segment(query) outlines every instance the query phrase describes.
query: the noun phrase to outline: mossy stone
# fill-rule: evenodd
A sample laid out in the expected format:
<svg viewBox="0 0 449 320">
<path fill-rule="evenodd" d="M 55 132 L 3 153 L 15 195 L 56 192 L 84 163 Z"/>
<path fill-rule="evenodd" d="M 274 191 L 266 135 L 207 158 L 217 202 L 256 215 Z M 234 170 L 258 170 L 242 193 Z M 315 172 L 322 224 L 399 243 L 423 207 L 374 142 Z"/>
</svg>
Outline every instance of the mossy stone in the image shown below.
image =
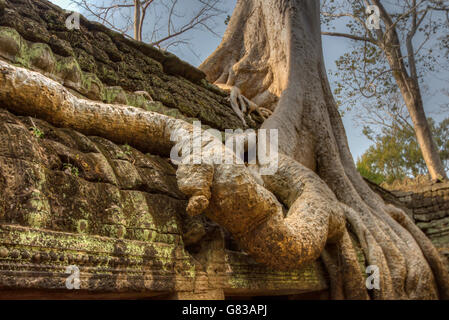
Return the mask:
<svg viewBox="0 0 449 320">
<path fill-rule="evenodd" d="M 88 72 L 93 73 L 97 73 L 98 71 L 96 62 L 94 58 L 84 50 L 80 49 L 79 48 L 76 52 L 77 60 L 82 70 Z"/>
<path fill-rule="evenodd" d="M 64 40 L 60 39 L 54 35 L 51 35 L 49 42 L 50 47 L 52 48 L 53 52 L 64 57 L 67 57 L 74 56 L 74 53 L 72 48 L 68 42 Z"/>
<path fill-rule="evenodd" d="M 81 84 L 82 76 L 82 72 L 80 67 L 76 59 L 72 57 L 67 57 L 69 58 L 64 58 L 60 59 L 57 63 L 56 71 L 61 78 L 65 81 L 66 85 L 78 88 Z"/>
<path fill-rule="evenodd" d="M 20 56 L 22 51 L 25 44 L 22 38 L 18 32 L 14 29 L 7 27 L 0 27 L 0 56 L 7 59 L 12 61 L 16 61 L 19 56 Z"/>
<path fill-rule="evenodd" d="M 33 66 L 38 68 L 44 71 L 49 73 L 53 73 L 55 69 L 56 65 L 56 60 L 50 48 L 47 44 L 37 43 L 32 45 L 30 49 L 28 54 L 29 56 L 30 62 Z"/>
<path fill-rule="evenodd" d="M 105 87 L 104 92 L 103 101 L 107 103 L 129 105 L 128 100 L 126 92 L 122 88 L 118 86 L 113 86 L 115 87 Z"/>
<path fill-rule="evenodd" d="M 82 88 L 83 92 L 89 99 L 96 100 L 103 100 L 104 87 L 102 83 L 99 79 L 96 74 L 90 73 L 86 73 L 82 74 Z"/>
<path fill-rule="evenodd" d="M 77 232 L 83 234 L 87 234 L 88 232 L 88 230 L 89 224 L 87 220 L 82 219 L 78 221 L 76 226 Z"/>
</svg>

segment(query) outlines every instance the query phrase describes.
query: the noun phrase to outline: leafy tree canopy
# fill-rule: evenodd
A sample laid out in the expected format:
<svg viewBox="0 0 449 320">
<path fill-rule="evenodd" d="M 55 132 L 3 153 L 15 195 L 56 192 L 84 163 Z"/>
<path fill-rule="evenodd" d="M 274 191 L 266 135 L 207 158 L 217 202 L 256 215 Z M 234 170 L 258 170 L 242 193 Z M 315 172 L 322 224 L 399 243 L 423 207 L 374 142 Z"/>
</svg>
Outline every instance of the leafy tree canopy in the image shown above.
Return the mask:
<svg viewBox="0 0 449 320">
<path fill-rule="evenodd" d="M 428 172 L 413 130 L 410 126 L 401 126 L 393 124 L 392 126 L 384 126 L 380 132 L 376 134 L 367 126 L 364 129 L 364 134 L 374 143 L 357 161 L 357 167 L 362 176 L 378 184 L 385 182 L 388 183 L 408 177 L 415 177 L 428 174 Z M 446 170 L 449 171 L 449 117 L 438 124 L 432 119 L 429 119 L 432 132 Z"/>
</svg>

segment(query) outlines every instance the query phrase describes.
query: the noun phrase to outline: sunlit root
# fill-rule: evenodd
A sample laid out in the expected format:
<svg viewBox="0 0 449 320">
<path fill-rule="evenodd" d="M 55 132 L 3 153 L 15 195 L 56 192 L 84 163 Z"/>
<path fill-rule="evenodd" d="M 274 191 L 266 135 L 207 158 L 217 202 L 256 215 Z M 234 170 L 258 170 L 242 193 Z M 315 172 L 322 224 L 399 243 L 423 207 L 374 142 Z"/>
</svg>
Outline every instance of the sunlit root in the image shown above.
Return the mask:
<svg viewBox="0 0 449 320">
<path fill-rule="evenodd" d="M 370 290 L 370 297 L 376 299 L 430 299 L 445 298 L 449 296 L 447 273 L 435 248 L 416 225 L 410 219 L 397 223 L 387 212 L 384 201 L 364 182 L 357 170 L 349 150 L 346 133 L 328 81 L 323 62 L 320 21 L 320 2 L 315 0 L 288 1 L 270 0 L 247 0 L 238 1 L 221 44 L 215 51 L 200 67 L 210 82 L 237 85 L 245 95 L 260 106 L 266 106 L 275 112 L 262 124 L 262 129 L 276 129 L 279 134 L 279 148 L 281 152 L 316 172 L 337 197 L 345 214 L 350 232 L 363 254 L 366 265 L 378 268 L 379 290 Z M 345 235 L 334 242 L 329 241 L 322 254 L 330 279 L 332 298 L 366 298 L 366 289 L 354 263 L 354 252 Z M 283 188 L 288 190 L 288 183 Z"/>
<path fill-rule="evenodd" d="M 264 181 L 267 189 L 258 184 L 244 165 L 214 165 L 214 177 L 210 187 L 211 194 L 210 205 L 206 212 L 207 216 L 231 232 L 242 248 L 258 261 L 278 269 L 295 269 L 307 262 L 313 261 L 319 258 L 327 242 L 336 242 L 343 236 L 345 229 L 344 212 L 336 198 L 323 182 L 312 172 L 290 158 L 279 155 L 279 172 L 272 176 L 264 176 Z M 198 167 L 186 165 L 179 170 L 177 175 L 180 186 L 188 186 L 192 176 L 196 176 L 200 178 L 205 175 L 197 173 Z M 205 186 L 209 180 L 201 180 L 199 185 Z M 198 195 L 198 188 L 190 192 Z M 283 210 L 284 206 L 289 208 L 286 214 Z M 208 194 L 206 186 L 202 193 Z"/>
<path fill-rule="evenodd" d="M 416 239 L 428 262 L 435 276 L 441 297 L 444 299 L 449 299 L 449 275 L 439 253 L 428 237 L 419 228 L 404 211 L 391 205 L 386 205 L 386 212 Z"/>
<path fill-rule="evenodd" d="M 150 94 L 146 91 L 135 91 L 134 94 L 142 96 L 148 100 L 148 101 L 152 102 L 154 101 Z"/>
<path fill-rule="evenodd" d="M 357 185 L 357 191 L 366 196 L 363 200 L 350 183 L 354 177 L 348 174 L 333 157 L 321 157 L 318 162 L 321 177 L 293 159 L 279 153 L 278 172 L 271 176 L 255 177 L 245 164 L 209 164 L 203 160 L 213 158 L 213 154 L 218 150 L 232 158 L 236 157 L 231 150 L 226 149 L 219 139 L 205 132 L 202 136 L 203 161 L 194 166 L 187 161 L 178 164 L 177 177 L 179 189 L 189 197 L 188 215 L 195 216 L 204 213 L 211 219 L 232 233 L 243 249 L 256 260 L 276 269 L 295 269 L 322 256 L 331 278 L 332 298 L 368 298 L 345 223 L 345 217 L 350 224 L 352 233 L 356 235 L 368 264 L 378 266 L 381 271 L 380 280 L 381 290 L 372 293 L 372 297 L 383 299 L 408 298 L 448 298 L 448 278 L 436 249 L 412 221 L 393 209 L 386 210 L 382 202 L 375 202 L 371 192 L 363 192 L 363 184 Z M 110 105 L 77 98 L 61 85 L 38 73 L 16 67 L 0 61 L 0 105 L 16 114 L 37 117 L 59 127 L 72 128 L 84 134 L 101 136 L 120 144 L 127 143 L 143 151 L 166 156 L 170 155 L 176 141 L 183 146 L 190 144 L 194 127 L 189 123 L 160 114 L 122 105 Z M 327 135 L 321 135 L 317 141 L 326 141 Z M 329 144 L 319 150 L 333 150 Z M 439 291 L 435 290 L 434 282 L 438 283 Z M 422 252 L 413 239 L 420 244 Z"/>
<path fill-rule="evenodd" d="M 220 88 L 230 93 L 230 101 L 232 108 L 236 114 L 240 119 L 245 127 L 247 126 L 246 119 L 245 121 L 244 115 L 246 114 L 251 117 L 252 112 L 256 112 L 262 119 L 266 120 L 272 113 L 272 111 L 268 109 L 260 107 L 256 104 L 244 96 L 239 88 L 235 86 L 230 86 L 223 84 L 215 84 Z"/>
<path fill-rule="evenodd" d="M 231 164 L 201 165 L 179 164 L 177 176 L 180 189 L 190 198 L 188 209 L 190 215 L 198 215 L 204 210 L 209 217 L 232 233 L 246 251 L 258 261 L 279 269 L 294 269 L 306 262 L 315 260 L 319 258 L 328 240 L 335 242 L 343 233 L 345 227 L 343 213 L 336 198 L 318 176 L 290 158 L 280 155 L 278 174 L 265 180 L 268 190 L 256 182 L 244 164 Z M 183 144 L 189 141 L 193 128 L 191 124 L 159 114 L 127 106 L 111 105 L 80 99 L 74 96 L 60 84 L 38 73 L 15 67 L 0 61 L 0 101 L 3 106 L 17 114 L 36 116 L 57 126 L 71 128 L 89 135 L 98 135 L 119 143 L 127 143 L 142 150 L 168 156 L 174 144 L 173 137 L 181 138 Z M 204 134 L 202 142 L 205 158 L 209 158 L 219 148 L 228 156 L 235 157 L 232 152 L 224 147 L 221 141 L 212 135 Z M 284 206 L 290 209 L 285 215 Z M 279 202 L 274 194 L 278 196 L 284 205 Z"/>
<path fill-rule="evenodd" d="M 357 258 L 348 231 L 345 230 L 343 236 L 335 243 L 329 243 L 326 247 L 321 256 L 324 263 L 329 274 L 330 282 L 330 295 L 332 299 L 337 300 L 348 299 L 365 300 L 370 299 L 366 289 L 365 280 L 359 266 Z"/>
<path fill-rule="evenodd" d="M 211 195 L 210 189 L 213 180 L 214 168 L 210 165 L 180 165 L 177 170 L 178 186 L 182 192 L 190 197 L 187 209 L 188 214 L 193 217 L 201 214 L 208 208 Z"/>
</svg>

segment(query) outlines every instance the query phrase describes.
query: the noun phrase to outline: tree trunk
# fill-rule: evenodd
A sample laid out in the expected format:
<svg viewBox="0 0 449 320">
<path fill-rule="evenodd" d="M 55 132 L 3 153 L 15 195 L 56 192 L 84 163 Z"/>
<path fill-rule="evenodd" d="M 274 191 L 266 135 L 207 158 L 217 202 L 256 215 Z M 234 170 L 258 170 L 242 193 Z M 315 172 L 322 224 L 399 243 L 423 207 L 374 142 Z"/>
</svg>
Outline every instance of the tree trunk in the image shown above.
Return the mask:
<svg viewBox="0 0 449 320">
<path fill-rule="evenodd" d="M 438 150 L 434 141 L 424 109 L 421 93 L 417 76 L 410 77 L 404 65 L 401 52 L 396 52 L 398 45 L 393 44 L 383 45 L 390 66 L 394 72 L 394 77 L 402 95 L 413 123 L 414 128 L 418 143 L 430 175 L 432 180 L 439 181 L 448 179 Z M 411 60 L 411 65 L 415 64 Z"/>
<path fill-rule="evenodd" d="M 245 165 L 213 164 L 204 161 L 212 158 L 217 150 L 232 157 L 236 156 L 214 136 L 205 134 L 202 141 L 192 141 L 203 146 L 203 164 L 198 165 L 180 164 L 177 171 L 178 188 L 189 197 L 187 211 L 191 216 L 205 212 L 208 217 L 230 231 L 243 249 L 258 261 L 276 269 L 294 269 L 321 256 L 330 276 L 332 298 L 366 299 L 370 297 L 384 299 L 404 298 L 423 299 L 449 298 L 449 276 L 436 249 L 426 237 L 401 210 L 388 206 L 366 185 L 356 169 L 348 148 L 345 131 L 331 94 L 324 69 L 320 38 L 319 3 L 315 0 L 241 0 L 238 4 L 224 42 L 203 67 L 211 78 L 228 80 L 249 90 L 254 86 L 253 94 L 275 109 L 274 115 L 263 124 L 267 128 L 279 129 L 280 139 L 279 171 L 271 176 L 264 176 L 264 185 L 259 184 Z M 60 127 L 69 127 L 88 135 L 98 135 L 119 143 L 128 143 L 141 150 L 168 156 L 174 144 L 172 138 L 178 138 L 178 148 L 191 144 L 192 125 L 163 115 L 127 106 L 109 105 L 77 98 L 58 83 L 38 73 L 19 68 L 0 61 L 0 104 L 16 114 L 38 117 Z M 363 275 L 357 261 L 354 242 L 361 246 L 368 265 L 378 266 L 380 273 L 380 289 L 368 293 Z M 218 67 L 209 61 L 222 61 L 226 68 Z M 247 84 L 243 79 L 256 82 Z"/>
<path fill-rule="evenodd" d="M 427 298 L 436 297 L 434 283 L 438 283 L 440 296 L 448 298 L 449 283 L 447 273 L 436 250 L 425 236 L 404 213 L 385 204 L 366 184 L 358 173 L 348 147 L 347 138 L 328 83 L 323 61 L 320 26 L 320 3 L 315 0 L 239 0 L 222 42 L 217 49 L 200 67 L 212 82 L 239 87 L 243 94 L 261 106 L 274 110 L 274 114 L 264 123 L 263 128 L 279 129 L 280 148 L 282 152 L 317 173 L 345 206 L 345 213 L 351 232 L 358 240 L 362 248 L 368 265 L 378 265 L 381 276 L 381 290 L 372 292 L 374 298 Z M 338 249 L 328 245 L 322 256 L 331 274 L 335 274 L 334 267 L 341 271 L 342 265 L 335 252 L 341 252 L 343 246 L 341 241 Z M 332 291 L 336 297 L 348 296 L 348 279 L 342 282 L 334 278 Z M 269 183 L 270 177 L 265 177 L 265 181 Z M 345 276 L 344 272 L 339 272 L 340 276 Z"/>
<path fill-rule="evenodd" d="M 142 29 L 141 18 L 141 13 L 142 15 L 141 8 L 141 4 L 140 0 L 134 0 L 134 11 L 135 9 L 134 16 L 134 39 L 138 41 L 142 41 L 142 32 L 141 27 Z"/>
<path fill-rule="evenodd" d="M 412 79 L 408 78 L 406 74 L 401 73 L 396 80 L 400 89 L 413 123 L 416 136 L 424 159 L 432 180 L 436 181 L 440 181 L 447 178 L 443 163 L 439 154 L 438 149 L 433 138 L 427 118 L 424 110 L 422 98 L 418 82 Z"/>
<path fill-rule="evenodd" d="M 399 38 L 393 21 L 379 0 L 374 2 L 380 7 L 381 16 L 387 28 L 386 32 L 379 41 L 379 45 L 385 53 L 389 64 L 408 110 L 413 123 L 417 140 L 430 175 L 432 180 L 439 181 L 447 178 L 446 172 L 437 147 L 433 138 L 427 118 L 424 109 L 422 97 L 420 89 L 413 45 L 413 36 L 415 35 L 417 26 L 416 21 L 406 40 L 407 56 L 410 69 L 410 75 L 405 65 Z"/>
</svg>

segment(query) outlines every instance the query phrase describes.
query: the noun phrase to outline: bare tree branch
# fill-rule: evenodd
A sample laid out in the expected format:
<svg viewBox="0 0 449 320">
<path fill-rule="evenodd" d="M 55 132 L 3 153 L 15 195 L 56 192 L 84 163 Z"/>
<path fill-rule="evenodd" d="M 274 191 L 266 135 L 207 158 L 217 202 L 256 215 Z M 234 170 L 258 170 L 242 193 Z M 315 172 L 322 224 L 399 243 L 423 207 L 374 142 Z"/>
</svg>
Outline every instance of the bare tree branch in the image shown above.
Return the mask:
<svg viewBox="0 0 449 320">
<path fill-rule="evenodd" d="M 353 40 L 370 42 L 371 43 L 376 44 L 376 41 L 373 39 L 350 34 L 334 32 L 322 32 L 321 34 L 323 35 L 337 37 L 342 37 L 347 38 Z"/>
<path fill-rule="evenodd" d="M 216 36 L 220 36 L 214 31 L 213 24 L 226 12 L 220 8 L 220 0 L 190 0 L 190 7 L 193 8 L 189 17 L 186 13 L 185 7 L 186 3 L 176 0 L 105 0 L 100 4 L 94 0 L 70 0 L 70 2 L 78 6 L 89 15 L 110 28 L 138 41 L 143 41 L 144 37 L 144 33 L 146 33 L 151 45 L 164 49 L 180 45 L 186 45 L 190 42 L 183 35 L 195 29 L 202 29 Z M 165 20 L 164 24 L 166 31 L 159 25 Z M 133 36 L 129 34 L 131 29 L 133 29 Z M 150 16 L 153 21 L 147 21 Z"/>
</svg>

